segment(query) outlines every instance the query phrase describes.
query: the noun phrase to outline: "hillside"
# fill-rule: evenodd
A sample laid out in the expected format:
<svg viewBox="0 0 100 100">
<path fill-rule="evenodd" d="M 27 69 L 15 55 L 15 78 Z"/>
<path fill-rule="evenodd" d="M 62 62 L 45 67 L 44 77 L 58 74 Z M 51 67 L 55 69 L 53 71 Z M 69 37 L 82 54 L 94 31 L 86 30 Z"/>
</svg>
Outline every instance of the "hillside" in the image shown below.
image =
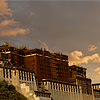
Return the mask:
<svg viewBox="0 0 100 100">
<path fill-rule="evenodd" d="M 0 100 L 27 100 L 27 98 L 22 95 L 18 92 L 16 90 L 14 86 L 12 85 L 8 85 L 8 83 L 4 80 L 2 81 L 0 81 Z"/>
</svg>

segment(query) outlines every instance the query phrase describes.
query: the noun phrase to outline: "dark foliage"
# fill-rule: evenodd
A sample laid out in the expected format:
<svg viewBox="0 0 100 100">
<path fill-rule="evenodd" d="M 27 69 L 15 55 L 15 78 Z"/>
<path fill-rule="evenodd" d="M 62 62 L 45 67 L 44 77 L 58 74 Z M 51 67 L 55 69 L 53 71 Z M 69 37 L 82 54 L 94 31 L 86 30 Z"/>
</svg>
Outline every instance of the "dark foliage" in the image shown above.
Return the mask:
<svg viewBox="0 0 100 100">
<path fill-rule="evenodd" d="M 27 98 L 22 95 L 18 92 L 16 90 L 14 86 L 12 85 L 8 85 L 8 83 L 4 80 L 2 81 L 0 81 L 0 100 L 27 100 Z"/>
</svg>

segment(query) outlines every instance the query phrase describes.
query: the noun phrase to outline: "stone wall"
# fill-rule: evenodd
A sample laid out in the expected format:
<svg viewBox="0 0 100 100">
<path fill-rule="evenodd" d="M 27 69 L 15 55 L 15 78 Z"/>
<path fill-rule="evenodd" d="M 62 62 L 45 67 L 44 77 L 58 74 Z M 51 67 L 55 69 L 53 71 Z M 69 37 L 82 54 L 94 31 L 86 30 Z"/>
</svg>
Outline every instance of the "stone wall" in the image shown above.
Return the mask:
<svg viewBox="0 0 100 100">
<path fill-rule="evenodd" d="M 58 82 L 57 84 L 57 82 L 45 81 L 43 83 L 44 90 L 49 90 L 47 91 L 51 93 L 51 96 L 52 100 L 94 100 L 94 99 L 93 95 L 83 94 L 82 95 L 82 91 L 81 86 L 74 85 L 72 84 L 62 83 Z"/>
</svg>

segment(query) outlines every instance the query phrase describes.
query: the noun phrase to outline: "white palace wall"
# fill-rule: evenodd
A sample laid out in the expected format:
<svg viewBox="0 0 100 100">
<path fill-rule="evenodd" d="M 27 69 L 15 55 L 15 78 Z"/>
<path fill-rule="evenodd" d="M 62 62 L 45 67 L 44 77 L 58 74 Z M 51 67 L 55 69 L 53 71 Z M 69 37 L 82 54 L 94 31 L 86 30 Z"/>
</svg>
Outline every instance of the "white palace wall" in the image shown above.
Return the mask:
<svg viewBox="0 0 100 100">
<path fill-rule="evenodd" d="M 69 84 L 56 83 L 47 81 L 45 82 L 44 80 L 43 85 L 44 89 L 51 93 L 51 96 L 52 100 L 94 100 L 93 95 L 83 94 L 82 93 L 81 86 L 80 86 Z"/>
<path fill-rule="evenodd" d="M 96 100 L 94 98 L 94 94 L 91 94 L 93 95 L 83 93 L 82 96 L 83 96 L 83 100 Z"/>
<path fill-rule="evenodd" d="M 17 91 L 24 95 L 24 96 L 28 98 L 28 100 L 51 100 L 50 95 L 50 93 L 46 93 L 40 92 L 38 91 L 38 87 L 36 82 L 35 75 L 33 72 L 29 72 L 24 70 L 19 70 L 12 68 L 0 67 L 0 81 L 5 80 L 9 83 L 7 84 L 11 84 L 15 86 Z M 35 92 L 36 90 L 36 94 Z"/>
<path fill-rule="evenodd" d="M 17 91 L 18 91 L 28 98 L 28 100 L 94 100 L 93 95 L 83 94 L 82 91 L 81 86 L 71 84 L 67 83 L 60 82 L 54 81 L 49 81 L 43 80 L 42 82 L 41 91 L 38 90 L 38 85 L 37 87 L 35 76 L 33 72 L 28 72 L 28 71 L 13 69 L 7 68 L 3 67 L 5 68 L 0 68 L 0 80 L 6 80 L 9 84 L 13 84 L 16 87 Z"/>
<path fill-rule="evenodd" d="M 11 84 L 15 86 L 18 92 L 19 91 L 20 93 L 20 88 L 25 86 L 22 84 L 25 83 L 26 87 L 27 85 L 29 89 L 32 90 L 37 91 L 37 87 L 34 73 L 33 72 L 29 72 L 27 71 L 14 69 L 12 68 L 13 69 L 9 68 L 4 67 L 0 68 L 0 80 L 3 81 L 1 80 L 5 80 L 9 83 L 7 84 Z M 24 86 L 21 86 L 22 85 Z"/>
</svg>

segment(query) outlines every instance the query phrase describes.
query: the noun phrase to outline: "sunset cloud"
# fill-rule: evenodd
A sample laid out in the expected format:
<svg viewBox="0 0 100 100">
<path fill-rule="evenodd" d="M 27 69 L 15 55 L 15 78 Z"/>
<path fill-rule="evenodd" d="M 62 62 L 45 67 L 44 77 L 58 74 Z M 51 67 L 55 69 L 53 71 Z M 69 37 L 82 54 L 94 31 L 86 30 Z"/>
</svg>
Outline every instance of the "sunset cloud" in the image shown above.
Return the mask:
<svg viewBox="0 0 100 100">
<path fill-rule="evenodd" d="M 4 30 L 1 30 L 0 36 L 4 37 L 5 36 L 16 36 L 18 34 L 22 34 L 23 35 L 29 33 L 29 29 L 28 28 L 26 29 L 20 28 L 16 27 L 18 28 Z"/>
<path fill-rule="evenodd" d="M 12 18 L 12 13 L 13 11 L 9 8 L 8 7 L 8 3 L 5 1 L 0 1 L 0 20 L 1 18 L 0 25 L 0 37 L 11 36 L 16 36 L 18 34 L 22 34 L 23 35 L 29 33 L 29 29 L 27 28 L 21 28 L 20 26 L 20 22 L 16 21 Z M 11 18 L 8 17 L 9 15 L 10 17 Z"/>
<path fill-rule="evenodd" d="M 100 71 L 100 68 L 98 66 L 97 68 L 93 70 L 96 72 Z"/>
<path fill-rule="evenodd" d="M 68 53 L 63 53 L 62 51 L 63 54 L 68 55 L 69 59 L 69 64 L 71 65 L 76 64 L 80 64 L 85 63 L 83 64 L 88 64 L 90 60 L 92 63 L 100 63 L 100 58 L 99 54 L 96 53 L 92 55 L 88 56 L 83 56 L 83 53 L 80 51 L 76 50 L 70 53 L 66 52 Z M 40 48 L 44 49 L 45 47 L 45 49 L 50 51 L 50 52 L 52 52 L 52 49 L 50 50 L 49 49 L 48 45 L 44 42 L 43 42 L 40 40 L 38 40 L 39 44 L 40 44 Z M 95 73 L 96 72 L 100 70 L 99 66 L 98 68 L 94 69 Z"/>
<path fill-rule="evenodd" d="M 12 26 L 17 24 L 19 23 L 13 20 L 15 19 L 11 19 L 9 20 L 5 20 L 0 23 L 0 28 L 2 28 L 8 26 Z"/>
<path fill-rule="evenodd" d="M 88 51 L 91 52 L 96 52 L 94 51 L 98 48 L 96 46 L 92 45 L 90 45 Z"/>
<path fill-rule="evenodd" d="M 96 77 L 100 77 L 100 72 L 96 73 L 98 74 L 95 74 Z"/>
<path fill-rule="evenodd" d="M 91 63 L 100 63 L 100 58 L 98 54 L 96 53 L 90 56 L 87 56 L 83 57 L 83 53 L 81 51 L 75 50 L 77 51 L 73 51 L 73 52 L 69 54 L 69 59 L 70 63 L 69 61 L 70 65 L 75 64 L 82 64 L 83 63 L 88 64 L 90 60 L 91 61 L 93 62 Z"/>
<path fill-rule="evenodd" d="M 6 15 L 12 16 L 12 12 L 14 12 L 9 8 L 8 7 L 8 2 L 7 4 L 6 0 L 0 0 L 0 19 L 1 17 L 4 18 L 6 17 Z"/>
</svg>

